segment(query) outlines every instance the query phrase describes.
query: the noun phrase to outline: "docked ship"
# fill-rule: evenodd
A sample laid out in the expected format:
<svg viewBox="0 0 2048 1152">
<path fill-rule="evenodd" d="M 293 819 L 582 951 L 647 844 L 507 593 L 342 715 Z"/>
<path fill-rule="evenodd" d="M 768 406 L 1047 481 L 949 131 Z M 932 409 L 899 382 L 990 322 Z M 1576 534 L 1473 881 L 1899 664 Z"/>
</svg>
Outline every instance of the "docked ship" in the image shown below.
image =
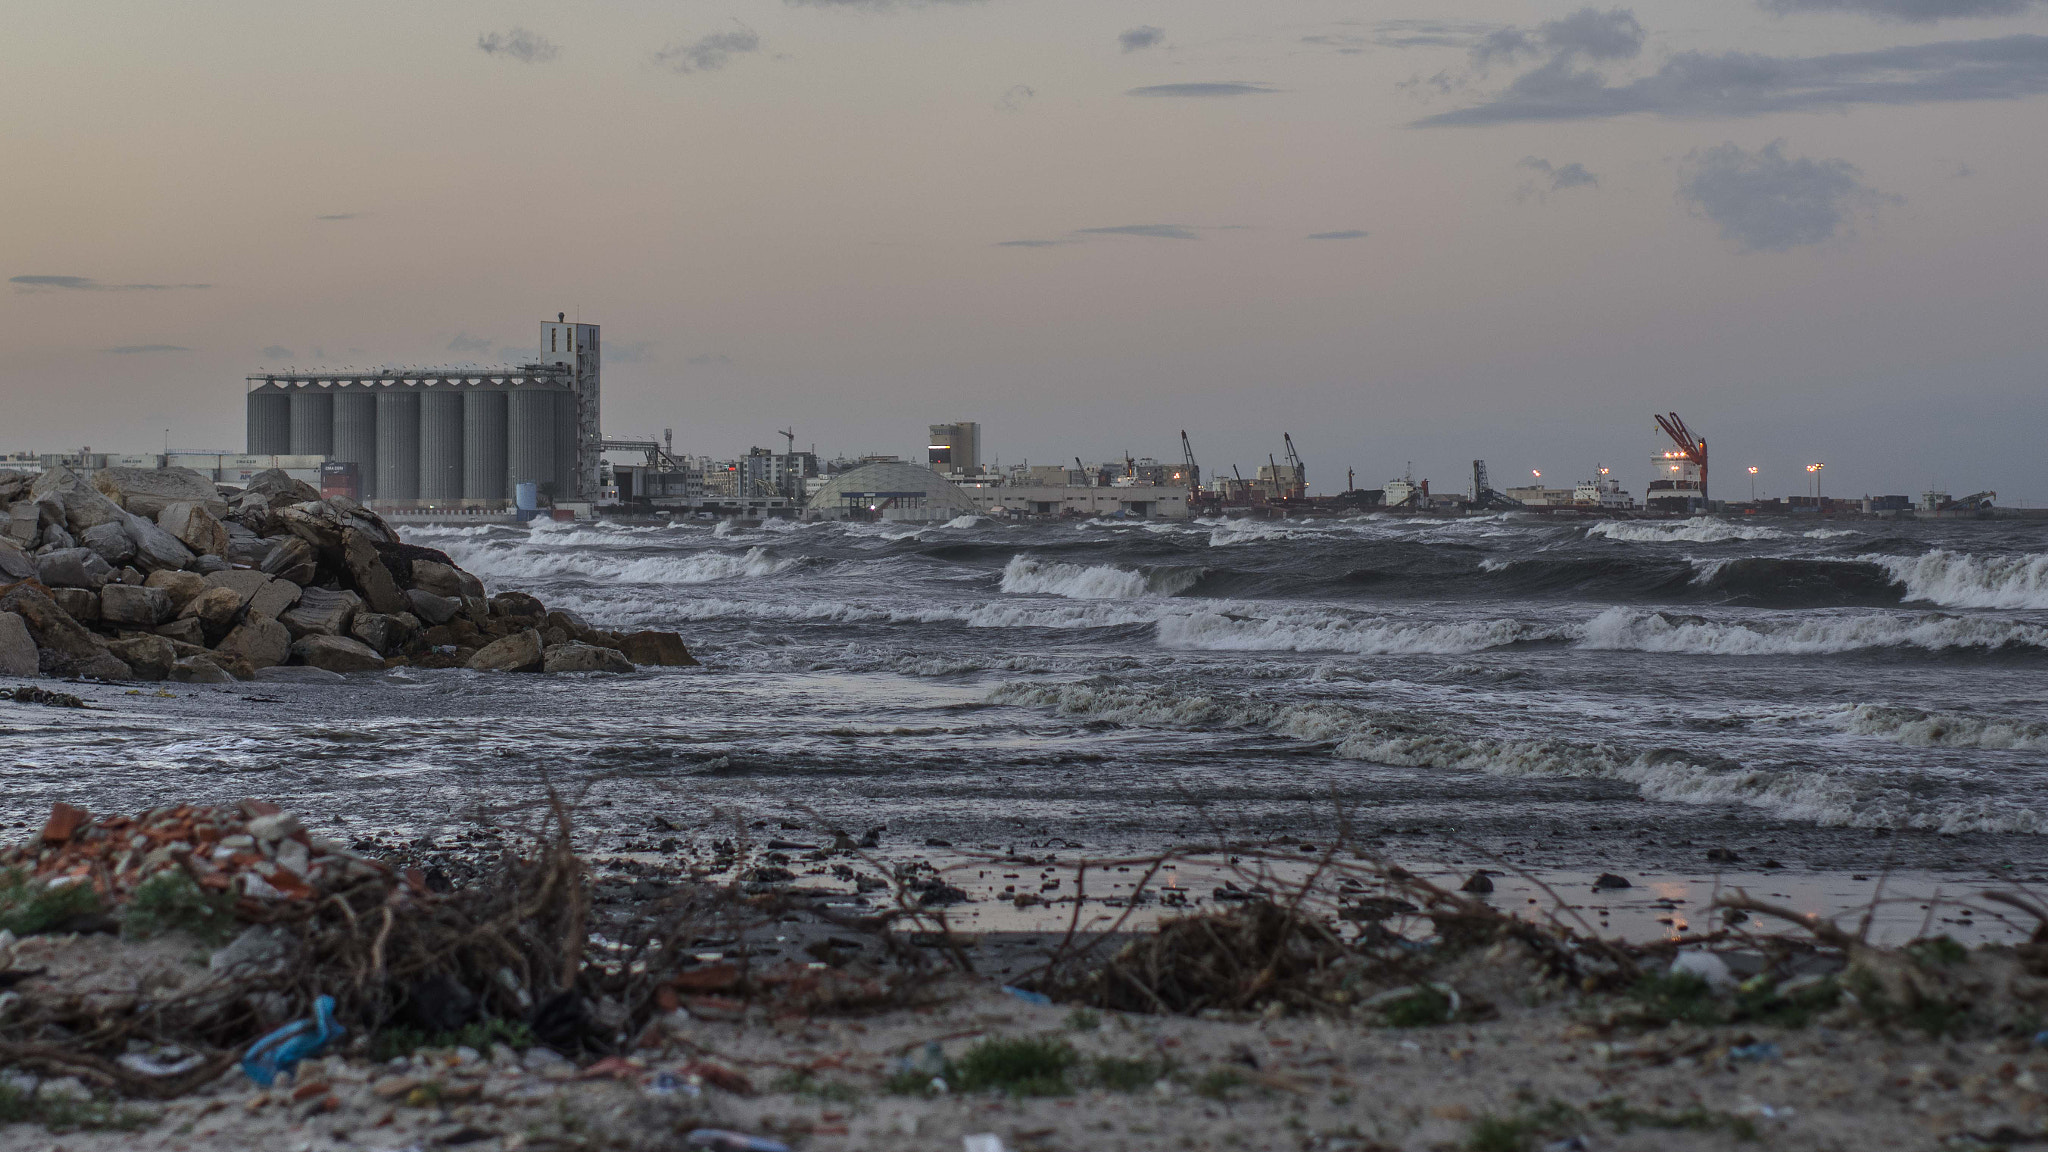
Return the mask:
<svg viewBox="0 0 2048 1152">
<path fill-rule="evenodd" d="M 1654 474 L 1647 488 L 1643 506 L 1649 511 L 1686 514 L 1705 512 L 1708 500 L 1708 455 L 1706 441 L 1694 437 L 1677 413 L 1655 416 L 1656 424 L 1676 447 L 1653 456 Z"/>
</svg>

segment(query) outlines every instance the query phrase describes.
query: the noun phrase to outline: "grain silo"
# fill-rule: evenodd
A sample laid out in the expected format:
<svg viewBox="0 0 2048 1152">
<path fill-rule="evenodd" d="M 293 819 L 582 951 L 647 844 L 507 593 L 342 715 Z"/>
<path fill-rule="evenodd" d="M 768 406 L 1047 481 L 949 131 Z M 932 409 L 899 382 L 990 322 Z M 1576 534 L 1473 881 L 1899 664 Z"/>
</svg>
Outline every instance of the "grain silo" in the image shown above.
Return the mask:
<svg viewBox="0 0 2048 1152">
<path fill-rule="evenodd" d="M 377 462 L 378 458 L 377 397 L 367 388 L 356 384 L 336 389 L 333 396 L 334 426 L 331 460 L 355 462 L 358 469 L 358 497 L 365 502 L 377 498 Z"/>
<path fill-rule="evenodd" d="M 330 390 L 308 385 L 290 392 L 290 455 L 330 455 L 332 451 L 333 423 L 333 397 Z"/>
<path fill-rule="evenodd" d="M 290 395 L 275 386 L 251 391 L 248 397 L 246 451 L 252 454 L 282 455 L 290 453 L 291 410 Z"/>
<path fill-rule="evenodd" d="M 420 411 L 419 440 L 419 499 L 423 501 L 454 501 L 464 498 L 464 398 L 457 385 L 443 381 L 429 386 L 417 394 Z"/>
</svg>

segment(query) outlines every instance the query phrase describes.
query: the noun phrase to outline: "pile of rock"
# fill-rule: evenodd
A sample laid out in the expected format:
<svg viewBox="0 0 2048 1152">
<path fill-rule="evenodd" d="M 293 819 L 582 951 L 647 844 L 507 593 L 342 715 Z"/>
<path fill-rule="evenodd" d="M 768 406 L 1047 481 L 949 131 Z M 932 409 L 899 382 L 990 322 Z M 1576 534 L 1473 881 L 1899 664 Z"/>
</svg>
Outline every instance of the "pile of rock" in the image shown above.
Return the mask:
<svg viewBox="0 0 2048 1152">
<path fill-rule="evenodd" d="M 44 884 L 89 884 L 107 907 L 123 905 L 138 888 L 163 872 L 182 871 L 201 888 L 263 901 L 310 900 L 344 882 L 389 872 L 385 866 L 357 855 L 323 837 L 309 836 L 296 818 L 267 802 L 249 799 L 229 808 L 182 804 L 157 808 L 136 817 L 108 816 L 95 819 L 85 809 L 57 803 L 40 833 L 29 841 L 0 851 L 0 871 L 20 869 L 33 882 Z"/>
<path fill-rule="evenodd" d="M 631 671 L 635 665 L 691 665 L 697 663 L 674 632 L 607 632 L 519 592 L 487 596 L 483 584 L 440 551 L 404 544 L 379 516 L 349 499 L 329 498 L 278 469 L 260 473 L 244 488 L 217 486 L 190 469 L 106 469 L 84 474 L 60 467 L 35 476 L 0 471 L 0 676 L 50 675 L 204 683 L 256 678 L 266 669 L 301 664 L 341 674 L 409 665 L 503 671 Z"/>
</svg>

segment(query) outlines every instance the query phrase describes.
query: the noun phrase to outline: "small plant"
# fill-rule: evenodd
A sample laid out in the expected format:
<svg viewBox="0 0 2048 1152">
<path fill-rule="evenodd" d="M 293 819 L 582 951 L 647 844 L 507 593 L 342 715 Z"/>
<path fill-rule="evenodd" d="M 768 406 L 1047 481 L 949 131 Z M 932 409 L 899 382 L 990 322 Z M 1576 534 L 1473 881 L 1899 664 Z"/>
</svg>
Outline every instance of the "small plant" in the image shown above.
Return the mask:
<svg viewBox="0 0 2048 1152">
<path fill-rule="evenodd" d="M 1247 1081 L 1241 1072 L 1234 1068 L 1225 1066 L 1209 1068 L 1189 1086 L 1198 1096 L 1217 1101 L 1226 1101 L 1233 1090 L 1243 1087 Z"/>
<path fill-rule="evenodd" d="M 859 1090 L 852 1085 L 842 1082 L 821 1080 L 809 1069 L 798 1069 L 785 1072 L 771 1083 L 771 1090 L 815 1099 L 826 1102 L 849 1104 L 857 1102 L 860 1096 Z"/>
<path fill-rule="evenodd" d="M 1018 1096 L 1064 1095 L 1071 1091 L 1066 1078 L 1068 1071 L 1081 1061 L 1079 1054 L 1065 1041 L 1047 1038 L 992 1038 L 975 1045 L 962 1056 L 955 1067 L 956 1087 L 962 1091 L 1002 1090 Z"/>
<path fill-rule="evenodd" d="M 1774 984 L 1744 985 L 1738 992 L 1731 1016 L 1732 1021 L 1768 1023 L 1789 1028 L 1803 1028 L 1817 1015 L 1833 1008 L 1840 1002 L 1841 989 L 1832 975 L 1788 990 Z"/>
<path fill-rule="evenodd" d="M 1111 1056 L 1095 1058 L 1090 1069 L 1092 1082 L 1101 1087 L 1115 1091 L 1131 1092 L 1143 1090 L 1171 1073 L 1171 1064 L 1165 1060 L 1131 1059 Z"/>
<path fill-rule="evenodd" d="M 1068 1028 L 1077 1031 L 1093 1031 L 1101 1026 L 1101 1017 L 1099 1013 L 1087 1008 L 1076 1008 L 1068 1014 L 1064 1022 Z"/>
<path fill-rule="evenodd" d="M 1641 1004 L 1644 1015 L 1660 1023 L 1678 1021 L 1698 1025 L 1723 1024 L 1728 1017 L 1705 979 L 1688 972 L 1644 975 L 1627 993 Z"/>
<path fill-rule="evenodd" d="M 102 1130 L 131 1131 L 148 1126 L 156 1119 L 151 1113 L 96 1099 L 80 1099 L 70 1096 L 50 1096 L 0 1083 L 0 1126 L 18 1123 L 37 1124 L 53 1133 Z"/>
<path fill-rule="evenodd" d="M 146 939 L 180 929 L 210 945 L 225 943 L 238 928 L 233 914 L 235 899 L 231 892 L 207 892 L 183 871 L 174 869 L 160 872 L 140 885 L 131 896 L 122 918 L 123 933 L 135 939 Z"/>
<path fill-rule="evenodd" d="M 1910 958 L 1924 967 L 1953 966 L 1965 963 L 1968 959 L 1967 949 L 1947 935 L 1916 941 L 1906 946 L 1905 951 Z"/>
<path fill-rule="evenodd" d="M 34 882 L 22 869 L 10 869 L 0 875 L 0 928 L 21 936 L 45 932 L 74 917 L 99 912 L 102 904 L 90 884 L 82 882 L 60 885 Z"/>
<path fill-rule="evenodd" d="M 883 1091 L 889 1094 L 928 1097 L 936 1094 L 933 1084 L 935 1077 L 931 1072 L 915 1069 L 906 1069 L 894 1073 L 885 1078 L 882 1085 Z"/>
<path fill-rule="evenodd" d="M 1539 1140 L 1561 1138 L 1584 1127 L 1584 1118 L 1578 1110 L 1560 1101 L 1552 1100 L 1540 1108 L 1509 1117 L 1486 1114 L 1474 1120 L 1465 1145 L 1467 1152 L 1529 1152 Z"/>
<path fill-rule="evenodd" d="M 378 1030 L 372 1044 L 372 1057 L 379 1061 L 408 1056 L 420 1050 L 471 1047 L 488 1058 L 500 1043 L 517 1052 L 534 1046 L 538 1042 L 525 1022 L 493 1018 L 471 1023 L 456 1031 L 431 1034 L 403 1026 Z"/>
<path fill-rule="evenodd" d="M 1659 1112 L 1637 1108 L 1618 1096 L 1591 1104 L 1587 1111 L 1612 1126 L 1619 1133 L 1625 1133 L 1635 1127 L 1706 1132 L 1725 1131 L 1743 1141 L 1754 1142 L 1759 1137 L 1753 1120 L 1726 1113 L 1712 1111 L 1696 1105 L 1679 1112 Z"/>
<path fill-rule="evenodd" d="M 1388 1025 L 1397 1028 L 1425 1027 L 1447 1023 L 1453 1015 L 1452 1002 L 1443 992 L 1433 987 L 1423 986 L 1406 995 L 1377 1005 L 1377 1010 Z"/>
</svg>

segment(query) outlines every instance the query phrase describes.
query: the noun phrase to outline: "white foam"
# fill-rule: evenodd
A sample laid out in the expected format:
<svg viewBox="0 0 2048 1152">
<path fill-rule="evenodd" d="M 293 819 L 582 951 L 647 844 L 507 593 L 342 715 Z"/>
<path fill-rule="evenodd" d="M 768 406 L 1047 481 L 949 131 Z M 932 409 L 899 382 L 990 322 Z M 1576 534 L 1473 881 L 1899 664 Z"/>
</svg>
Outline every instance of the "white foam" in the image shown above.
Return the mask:
<svg viewBox="0 0 2048 1152">
<path fill-rule="evenodd" d="M 1740 540 L 1760 540 L 1785 538 L 1786 532 L 1759 525 L 1744 524 L 1706 517 L 1695 517 L 1681 522 L 1601 521 L 1587 528 L 1587 537 L 1598 536 L 1617 541 L 1655 543 L 1689 542 L 1694 543 L 1715 543 Z"/>
<path fill-rule="evenodd" d="M 1860 559 L 1883 566 L 1906 591 L 1906 598 L 1957 608 L 2048 609 L 2048 554 L 1977 555 L 1937 549 L 1917 556 L 1867 555 Z"/>
<path fill-rule="evenodd" d="M 1176 595 L 1198 583 L 1203 572 L 1190 568 L 1169 568 L 1147 571 L 1106 566 L 1078 566 L 1020 554 L 1012 557 L 1005 569 L 1000 586 L 1003 593 L 1052 595 L 1073 599 L 1130 599 Z"/>
<path fill-rule="evenodd" d="M 1932 650 L 2018 646 L 2048 648 L 2048 627 L 1998 618 L 1930 614 L 1911 616 L 1895 613 L 1806 613 L 1785 616 L 1716 619 L 1610 607 L 1584 625 L 1579 646 L 1587 649 L 1723 655 L 1811 655 L 1897 647 L 1915 647 Z"/>
<path fill-rule="evenodd" d="M 488 581 L 508 581 L 580 578 L 627 584 L 690 585 L 772 576 L 803 563 L 799 558 L 777 557 L 758 545 L 741 554 L 710 551 L 697 551 L 625 558 L 586 550 L 571 550 L 467 546 L 446 549 L 460 566 Z"/>
<path fill-rule="evenodd" d="M 1402 621 L 1389 618 L 1354 619 L 1322 614 L 1272 617 L 1251 617 L 1208 611 L 1162 617 L 1156 628 L 1160 646 L 1180 650 L 1334 652 L 1364 655 L 1477 652 L 1518 642 L 1571 639 L 1573 630 L 1503 619 L 1437 623 Z"/>
<path fill-rule="evenodd" d="M 2004 750 L 2048 751 L 2048 723 L 1996 717 L 1978 717 L 1899 706 L 1864 704 L 1843 707 L 1824 715 L 1822 719 L 1848 733 L 1872 737 L 1912 747 L 1933 748 L 1941 747 Z"/>
</svg>

